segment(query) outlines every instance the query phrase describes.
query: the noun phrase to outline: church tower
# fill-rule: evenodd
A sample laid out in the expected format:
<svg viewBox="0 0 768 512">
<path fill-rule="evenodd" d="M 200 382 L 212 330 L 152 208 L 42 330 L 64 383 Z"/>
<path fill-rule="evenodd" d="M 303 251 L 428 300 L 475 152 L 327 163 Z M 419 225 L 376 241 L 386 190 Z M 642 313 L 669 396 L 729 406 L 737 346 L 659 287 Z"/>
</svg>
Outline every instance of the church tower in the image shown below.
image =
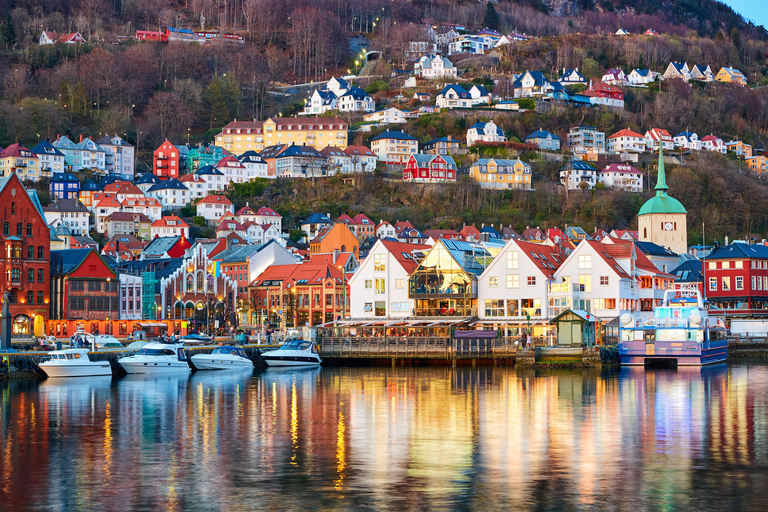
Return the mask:
<svg viewBox="0 0 768 512">
<path fill-rule="evenodd" d="M 678 254 L 687 253 L 687 211 L 681 203 L 667 194 L 668 189 L 665 178 L 665 170 L 662 149 L 660 144 L 657 183 L 655 189 L 656 195 L 647 201 L 641 208 L 638 214 L 638 229 L 640 241 L 648 241 L 665 247 Z"/>
</svg>

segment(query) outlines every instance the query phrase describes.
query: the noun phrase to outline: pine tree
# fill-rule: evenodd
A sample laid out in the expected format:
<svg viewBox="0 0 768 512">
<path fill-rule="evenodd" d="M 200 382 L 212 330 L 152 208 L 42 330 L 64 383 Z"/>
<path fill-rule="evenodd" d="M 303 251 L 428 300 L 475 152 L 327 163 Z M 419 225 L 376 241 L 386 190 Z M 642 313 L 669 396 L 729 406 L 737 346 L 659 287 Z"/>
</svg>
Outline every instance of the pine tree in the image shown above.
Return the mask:
<svg viewBox="0 0 768 512">
<path fill-rule="evenodd" d="M 17 41 L 16 36 L 15 25 L 9 11 L 6 10 L 4 14 L 2 19 L 2 23 L 0 29 L 2 32 L 3 39 L 6 45 L 6 49 L 14 47 Z"/>
<path fill-rule="evenodd" d="M 206 90 L 204 94 L 209 111 L 210 128 L 222 126 L 228 122 L 230 114 L 227 104 L 224 92 L 224 88 L 221 77 L 215 76 Z"/>
<path fill-rule="evenodd" d="M 483 23 L 486 28 L 494 30 L 498 30 L 499 26 L 499 17 L 492 2 L 487 2 L 486 6 L 486 10 L 484 18 Z"/>
</svg>

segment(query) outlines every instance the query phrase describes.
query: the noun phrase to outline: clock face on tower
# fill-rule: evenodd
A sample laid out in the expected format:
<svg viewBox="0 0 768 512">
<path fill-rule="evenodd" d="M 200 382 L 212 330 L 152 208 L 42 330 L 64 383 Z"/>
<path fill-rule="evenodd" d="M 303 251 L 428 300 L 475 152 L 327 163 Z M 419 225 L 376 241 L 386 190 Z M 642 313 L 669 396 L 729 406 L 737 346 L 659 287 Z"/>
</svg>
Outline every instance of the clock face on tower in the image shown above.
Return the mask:
<svg viewBox="0 0 768 512">
<path fill-rule="evenodd" d="M 667 231 L 672 231 L 674 226 L 673 227 L 673 223 L 669 222 L 666 222 L 664 225 L 664 230 Z"/>
</svg>

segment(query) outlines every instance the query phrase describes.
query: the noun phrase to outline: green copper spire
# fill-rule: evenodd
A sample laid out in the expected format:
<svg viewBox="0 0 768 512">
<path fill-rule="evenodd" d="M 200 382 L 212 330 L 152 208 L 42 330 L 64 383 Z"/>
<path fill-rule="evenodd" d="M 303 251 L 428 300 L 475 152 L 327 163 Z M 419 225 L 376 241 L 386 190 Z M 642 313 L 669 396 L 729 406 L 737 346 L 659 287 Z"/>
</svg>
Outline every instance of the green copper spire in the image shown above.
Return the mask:
<svg viewBox="0 0 768 512">
<path fill-rule="evenodd" d="M 666 191 L 669 190 L 665 180 L 665 170 L 662 149 L 663 143 L 660 139 L 659 152 L 657 184 L 654 189 L 658 191 L 656 195 L 666 195 Z"/>
</svg>

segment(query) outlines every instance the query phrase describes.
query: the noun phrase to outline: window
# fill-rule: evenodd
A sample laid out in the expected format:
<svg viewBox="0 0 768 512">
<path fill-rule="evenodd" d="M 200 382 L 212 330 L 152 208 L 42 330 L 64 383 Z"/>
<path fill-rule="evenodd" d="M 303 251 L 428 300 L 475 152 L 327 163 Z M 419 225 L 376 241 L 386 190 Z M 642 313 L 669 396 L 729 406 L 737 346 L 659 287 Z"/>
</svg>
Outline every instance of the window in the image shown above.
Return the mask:
<svg viewBox="0 0 768 512">
<path fill-rule="evenodd" d="M 30 245 L 28 245 L 27 248 L 27 258 L 29 259 L 33 259 L 34 257 L 34 246 Z"/>
<path fill-rule="evenodd" d="M 744 288 L 744 280 L 743 276 L 736 276 L 735 281 L 735 289 L 738 290 L 743 290 Z"/>
<path fill-rule="evenodd" d="M 758 289 L 757 286 L 757 281 L 755 276 L 752 276 L 751 281 L 751 286 L 752 290 L 754 290 Z"/>
<path fill-rule="evenodd" d="M 376 281 L 375 286 L 376 284 L 376 294 L 384 294 L 385 292 L 385 279 L 381 278 L 378 278 L 374 281 Z"/>
<path fill-rule="evenodd" d="M 743 261 L 735 261 L 734 264 L 734 268 L 737 269 L 743 269 Z"/>
<path fill-rule="evenodd" d="M 333 295 L 329 295 L 326 295 L 326 306 L 333 306 Z"/>
<path fill-rule="evenodd" d="M 101 282 L 97 281 L 89 281 L 87 284 L 87 288 L 89 292 L 90 292 L 97 291 L 95 292 L 101 291 Z"/>
<path fill-rule="evenodd" d="M 8 236 L 9 234 L 9 224 L 8 222 L 4 222 L 3 225 L 3 234 L 4 236 Z"/>
<path fill-rule="evenodd" d="M 600 286 L 608 286 L 609 284 L 609 276 L 600 276 Z"/>
<path fill-rule="evenodd" d="M 33 226 L 31 223 L 27 223 L 26 228 L 26 236 L 29 237 L 33 236 Z"/>
<path fill-rule="evenodd" d="M 498 277 L 496 276 L 491 276 L 493 277 L 489 277 L 489 286 L 492 287 L 498 287 Z"/>
<path fill-rule="evenodd" d="M 721 268 L 724 269 L 729 269 L 730 267 L 730 262 L 728 261 L 723 261 L 722 264 Z"/>
<path fill-rule="evenodd" d="M 540 299 L 521 299 L 521 310 L 523 315 L 534 317 L 535 316 L 541 316 L 541 303 Z"/>
<path fill-rule="evenodd" d="M 730 277 L 723 277 L 722 280 L 722 291 L 729 291 L 730 289 Z"/>
<path fill-rule="evenodd" d="M 709 263 L 708 261 L 708 267 L 711 271 L 712 270 L 717 268 L 717 266 L 716 262 L 714 262 L 710 261 Z"/>
<path fill-rule="evenodd" d="M 364 289 L 368 290 L 372 289 L 372 280 L 368 279 L 364 281 Z"/>
<path fill-rule="evenodd" d="M 30 283 L 34 282 L 34 269 L 31 269 L 31 268 L 27 270 L 27 282 L 31 282 Z"/>
<path fill-rule="evenodd" d="M 23 224 L 21 223 L 17 223 L 17 227 L 16 232 L 17 236 L 23 236 Z"/>
<path fill-rule="evenodd" d="M 38 246 L 37 255 L 38 253 L 38 259 L 44 259 L 44 246 Z"/>
<path fill-rule="evenodd" d="M 42 269 L 38 269 L 37 272 L 37 281 L 40 283 L 44 282 L 44 270 Z"/>
<path fill-rule="evenodd" d="M 506 276 L 507 284 L 507 288 L 519 288 L 519 275 L 508 275 Z"/>
<path fill-rule="evenodd" d="M 527 286 L 535 286 L 536 284 L 536 276 L 528 276 L 527 279 Z"/>
<path fill-rule="evenodd" d="M 37 303 L 39 304 L 43 304 L 44 302 L 44 292 L 42 291 L 38 291 L 37 294 Z"/>
<path fill-rule="evenodd" d="M 26 302 L 29 304 L 33 304 L 34 302 L 34 292 L 32 291 L 28 291 L 27 294 Z"/>
<path fill-rule="evenodd" d="M 518 269 L 518 252 L 516 251 L 511 251 L 507 252 L 507 269 Z"/>
<path fill-rule="evenodd" d="M 395 282 L 395 288 L 398 289 L 403 289 L 404 287 L 404 279 L 396 279 Z"/>
<path fill-rule="evenodd" d="M 579 282 L 581 290 L 581 291 L 586 292 L 591 292 L 591 275 L 580 275 L 579 278 Z"/>
<path fill-rule="evenodd" d="M 384 254 L 375 254 L 374 257 L 374 271 L 385 271 L 386 263 L 386 255 Z"/>
<path fill-rule="evenodd" d="M 507 316 L 520 316 L 519 300 L 515 299 L 510 299 L 512 300 L 507 300 Z"/>
<path fill-rule="evenodd" d="M 485 317 L 497 317 L 504 316 L 504 300 L 495 300 L 485 300 Z"/>
<path fill-rule="evenodd" d="M 578 258 L 578 268 L 581 269 L 591 269 L 591 255 L 580 255 Z"/>
</svg>

